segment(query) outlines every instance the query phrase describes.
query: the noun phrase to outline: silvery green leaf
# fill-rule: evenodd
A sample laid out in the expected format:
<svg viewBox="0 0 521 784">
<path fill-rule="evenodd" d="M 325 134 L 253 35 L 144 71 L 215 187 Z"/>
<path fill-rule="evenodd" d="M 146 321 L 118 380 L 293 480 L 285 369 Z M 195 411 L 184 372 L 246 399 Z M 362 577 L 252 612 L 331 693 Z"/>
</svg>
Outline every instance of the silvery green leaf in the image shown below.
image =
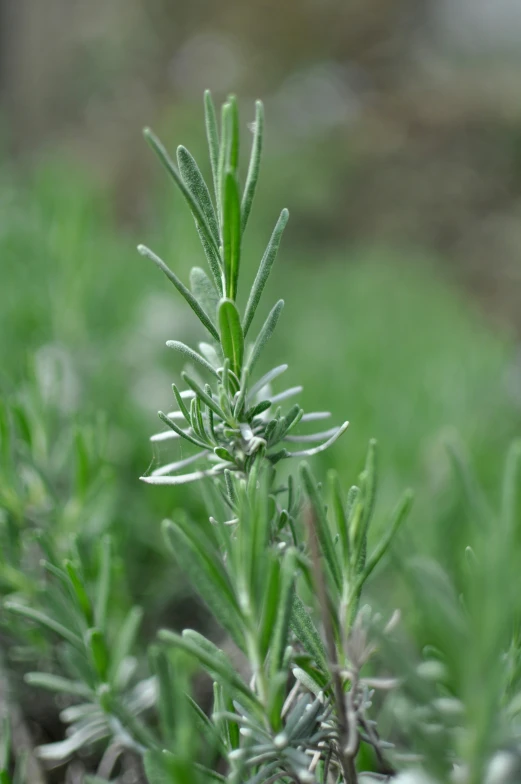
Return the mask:
<svg viewBox="0 0 521 784">
<path fill-rule="evenodd" d="M 206 90 L 204 94 L 205 123 L 208 146 L 213 179 L 214 189 L 215 194 L 218 194 L 218 172 L 219 150 L 220 146 L 218 129 L 215 108 L 210 91 Z"/>
<path fill-rule="evenodd" d="M 313 700 L 311 696 L 306 693 L 299 697 L 295 704 L 289 713 L 286 722 L 284 733 L 289 736 L 294 733 L 295 727 L 296 727 L 310 705 L 312 704 Z"/>
<path fill-rule="evenodd" d="M 120 629 L 111 652 L 111 660 L 109 670 L 109 682 L 120 680 L 120 670 L 125 667 L 125 662 L 132 650 L 136 639 L 143 616 L 143 611 L 139 606 L 135 606 L 130 609 Z"/>
<path fill-rule="evenodd" d="M 212 532 L 210 523 L 202 524 L 199 529 L 194 529 L 193 525 L 182 519 L 175 522 L 166 520 L 163 524 L 163 532 L 166 543 L 179 564 L 183 566 L 190 580 L 208 606 L 232 636 L 236 643 L 242 648 L 243 638 L 240 609 L 228 575 L 216 552 L 216 544 L 211 540 Z M 201 537 L 201 529 L 205 530 L 206 524 L 206 535 Z"/>
<path fill-rule="evenodd" d="M 272 404 L 272 400 L 262 400 L 246 412 L 246 416 L 249 421 L 259 417 L 265 420 L 268 418 L 267 412 Z M 266 414 L 266 416 L 263 415 Z"/>
<path fill-rule="evenodd" d="M 314 530 L 323 556 L 327 564 L 328 570 L 335 587 L 340 595 L 342 588 L 342 571 L 334 543 L 324 503 L 320 495 L 316 481 L 309 467 L 305 462 L 300 465 L 300 474 L 306 494 L 312 506 L 313 510 Z"/>
<path fill-rule="evenodd" d="M 237 419 L 242 416 L 246 399 L 248 383 L 249 374 L 247 369 L 245 369 L 242 379 L 241 383 L 241 387 L 236 397 L 234 409 L 234 417 Z"/>
<path fill-rule="evenodd" d="M 208 441 L 202 416 L 201 403 L 200 398 L 196 395 L 191 402 L 190 412 L 192 429 L 196 437 L 201 440 L 202 444 Z"/>
<path fill-rule="evenodd" d="M 194 198 L 198 203 L 207 221 L 215 241 L 218 246 L 219 242 L 219 230 L 214 208 L 207 185 L 195 160 L 189 151 L 181 144 L 177 149 L 177 158 L 179 171 L 186 186 L 192 194 Z"/>
<path fill-rule="evenodd" d="M 269 438 L 270 444 L 271 445 L 278 443 L 281 439 L 285 438 L 287 432 L 300 421 L 303 411 L 298 404 L 295 404 L 284 417 L 280 418 Z M 266 435 L 268 437 L 267 432 Z"/>
<path fill-rule="evenodd" d="M 190 457 L 167 464 L 155 469 L 150 476 L 161 476 L 173 473 L 195 462 L 209 453 L 205 450 Z"/>
<path fill-rule="evenodd" d="M 280 590 L 280 577 L 281 569 L 279 559 L 273 558 L 267 565 L 268 571 L 265 584 L 265 589 L 263 601 L 261 621 L 259 627 L 259 637 L 260 647 L 262 655 L 266 655 L 269 649 L 270 642 L 274 632 L 277 614 L 278 602 Z"/>
<path fill-rule="evenodd" d="M 287 451 L 287 457 L 308 457 L 313 456 L 329 448 L 346 430 L 350 423 L 346 421 L 342 426 L 338 427 L 334 435 L 333 435 L 324 443 L 319 446 L 310 449 L 291 452 L 292 451 Z"/>
<path fill-rule="evenodd" d="M 286 731 L 290 740 L 305 737 L 310 733 L 317 721 L 321 712 L 324 710 L 323 700 L 318 698 L 311 700 L 306 696 L 300 700 L 306 700 L 307 703 L 298 720 L 293 725 L 293 717 L 291 712 L 286 726 Z M 290 719 L 292 720 L 290 729 Z"/>
<path fill-rule="evenodd" d="M 297 637 L 303 645 L 305 649 L 314 659 L 316 663 L 324 672 L 328 672 L 328 663 L 325 648 L 320 635 L 312 619 L 298 594 L 295 594 L 293 600 L 293 606 L 290 624 Z"/>
<path fill-rule="evenodd" d="M 167 416 L 171 419 L 177 420 L 181 420 L 185 419 L 183 412 L 179 410 L 175 410 L 167 413 Z"/>
<path fill-rule="evenodd" d="M 219 348 L 219 353 L 214 345 L 202 341 L 199 345 L 199 349 L 201 353 L 212 366 L 216 370 L 222 367 L 223 362 L 222 357 L 222 353 Z M 220 378 L 219 374 L 216 375 Z"/>
<path fill-rule="evenodd" d="M 219 378 L 216 370 L 205 358 L 183 343 L 179 341 L 169 340 L 166 343 L 167 347 L 171 348 L 181 353 L 216 377 Z"/>
<path fill-rule="evenodd" d="M 367 532 L 372 518 L 375 504 L 377 486 L 376 453 L 376 439 L 370 439 L 365 465 L 360 484 L 363 497 L 363 515 L 360 532 L 360 538 L 364 540 L 367 536 Z"/>
<path fill-rule="evenodd" d="M 93 698 L 93 691 L 80 681 L 74 681 L 57 675 L 37 672 L 29 672 L 24 676 L 24 680 L 31 685 L 51 691 L 55 692 L 68 694 L 88 699 Z"/>
<path fill-rule="evenodd" d="M 284 302 L 281 298 L 272 309 L 258 335 L 249 355 L 246 365 L 247 371 L 251 374 L 256 363 L 265 345 L 272 335 L 275 329 L 282 310 L 284 306 Z"/>
<path fill-rule="evenodd" d="M 110 733 L 106 719 L 102 718 L 94 721 L 83 727 L 71 735 L 66 740 L 54 743 L 46 744 L 38 747 L 36 751 L 38 756 L 42 759 L 59 761 L 68 759 L 74 753 L 86 746 L 109 735 Z"/>
<path fill-rule="evenodd" d="M 274 380 L 288 369 L 288 364 L 283 364 L 272 369 L 260 378 L 256 383 L 252 385 L 248 393 L 248 401 L 253 400 L 257 394 L 264 391 L 265 388 Z"/>
<path fill-rule="evenodd" d="M 6 610 L 15 614 L 26 618 L 36 623 L 61 637 L 79 650 L 83 651 L 83 643 L 80 637 L 74 632 L 62 624 L 36 609 L 30 607 L 11 600 L 6 600 L 3 605 Z"/>
<path fill-rule="evenodd" d="M 206 449 L 207 445 L 193 434 L 191 429 L 185 430 L 181 429 L 175 422 L 175 421 L 168 418 L 161 410 L 158 415 L 162 421 L 170 427 L 174 433 L 195 445 Z M 157 437 L 153 437 L 150 439 L 155 441 L 159 440 L 164 440 Z"/>
<path fill-rule="evenodd" d="M 224 421 L 226 421 L 226 416 L 214 398 L 199 386 L 200 385 L 186 373 L 182 372 L 182 379 L 192 388 L 198 398 L 203 402 Z"/>
<path fill-rule="evenodd" d="M 210 317 L 203 309 L 196 298 L 159 256 L 142 244 L 137 247 L 139 253 L 153 261 L 156 265 L 166 276 L 170 280 L 187 302 L 201 322 L 215 339 L 218 340 L 219 336 L 215 327 Z"/>
<path fill-rule="evenodd" d="M 245 337 L 247 334 L 252 322 L 263 291 L 267 281 L 277 254 L 283 232 L 287 223 L 289 217 L 289 213 L 287 209 L 283 209 L 269 242 L 261 262 L 247 302 L 244 319 L 243 326 Z"/>
<path fill-rule="evenodd" d="M 223 144 L 226 148 L 226 156 L 225 165 L 231 169 L 235 177 L 237 174 L 239 159 L 239 119 L 237 99 L 235 95 L 230 95 L 227 102 L 228 110 L 226 119 L 227 123 L 227 138 L 223 140 Z"/>
<path fill-rule="evenodd" d="M 168 630 L 162 630 L 158 633 L 160 639 L 167 644 L 172 645 L 192 655 L 210 674 L 216 680 L 238 695 L 248 706 L 257 711 L 260 706 L 257 698 L 244 682 L 228 659 L 217 647 L 197 633 L 191 630 L 185 630 L 181 636 Z"/>
<path fill-rule="evenodd" d="M 71 705 L 60 712 L 60 720 L 66 723 L 71 723 L 90 717 L 97 715 L 102 716 L 102 710 L 99 705 L 92 703 L 82 703 L 75 705 Z"/>
<path fill-rule="evenodd" d="M 125 698 L 129 710 L 133 713 L 140 713 L 151 707 L 156 703 L 158 695 L 158 684 L 156 676 L 152 676 L 139 681 L 133 688 L 129 696 Z"/>
<path fill-rule="evenodd" d="M 328 430 L 317 433 L 309 434 L 304 434 L 296 436 L 286 435 L 283 440 L 290 442 L 315 442 L 322 441 L 331 437 L 337 432 L 338 428 L 336 427 Z"/>
<path fill-rule="evenodd" d="M 249 217 L 258 179 L 262 149 L 264 125 L 264 111 L 262 101 L 256 101 L 255 108 L 254 136 L 252 146 L 246 182 L 241 205 L 241 215 L 242 219 L 241 228 L 244 233 Z"/>
<path fill-rule="evenodd" d="M 188 399 L 188 394 L 180 392 L 176 384 L 172 384 L 172 389 L 177 403 L 179 407 L 179 411 L 175 412 L 170 412 L 168 415 L 170 419 L 184 419 L 186 423 L 190 426 L 191 422 L 189 409 L 185 403 L 185 399 Z M 191 400 L 195 394 L 192 389 L 190 392 Z"/>
<path fill-rule="evenodd" d="M 301 422 L 306 422 L 323 420 L 331 417 L 331 412 L 323 411 L 313 412 L 306 413 L 301 417 Z"/>
<path fill-rule="evenodd" d="M 172 430 L 162 431 L 151 436 L 150 437 L 150 441 L 155 442 L 161 442 L 167 440 L 176 439 L 182 437 L 178 433 Z M 189 430 L 183 431 L 187 433 L 190 431 Z M 176 417 L 174 418 L 178 418 L 176 411 Z"/>
<path fill-rule="evenodd" d="M 220 221 L 221 237 L 222 239 L 223 211 L 223 202 L 222 204 L 224 176 L 227 166 L 229 166 L 229 157 L 228 152 L 230 145 L 230 116 L 231 108 L 228 102 L 222 105 L 221 110 L 221 134 L 217 171 L 216 197 L 218 205 L 218 212 Z"/>
<path fill-rule="evenodd" d="M 155 476 L 153 475 L 140 477 L 140 480 L 148 484 L 159 485 L 171 485 L 171 486 L 190 483 L 215 475 L 215 469 L 198 471 L 191 473 L 173 476 Z"/>
<path fill-rule="evenodd" d="M 293 602 L 294 589 L 296 576 L 297 564 L 294 549 L 288 549 L 284 554 L 282 562 L 279 583 L 279 593 L 275 627 L 272 634 L 270 645 L 270 669 L 272 678 L 279 672 L 282 666 L 284 652 L 288 643 L 288 634 Z"/>
<path fill-rule="evenodd" d="M 295 678 L 306 688 L 313 694 L 317 697 L 323 694 L 323 690 L 321 685 L 316 682 L 309 674 L 300 668 L 294 667 L 292 671 Z"/>
<path fill-rule="evenodd" d="M 270 397 L 272 404 L 281 402 L 289 398 L 299 394 L 303 391 L 303 386 L 296 386 L 287 389 Z"/>
<path fill-rule="evenodd" d="M 208 245 L 211 255 L 209 259 L 214 274 L 214 266 L 218 268 L 220 259 L 218 241 L 209 225 L 205 214 L 198 200 L 184 182 L 179 172 L 170 158 L 166 150 L 159 140 L 150 129 L 146 128 L 143 134 L 167 170 L 185 199 L 191 211 L 198 228 Z"/>
<path fill-rule="evenodd" d="M 127 689 L 132 679 L 136 672 L 138 665 L 138 659 L 134 656 L 126 656 L 119 665 L 116 676 L 114 680 L 114 687 L 118 690 L 122 691 Z M 112 668 L 112 661 L 111 666 Z"/>
<path fill-rule="evenodd" d="M 218 301 L 224 290 L 221 279 L 219 285 L 212 282 L 203 269 L 197 267 L 193 267 L 190 272 L 190 285 L 193 295 L 200 305 L 203 310 L 209 317 L 212 323 L 216 323 Z"/>
</svg>

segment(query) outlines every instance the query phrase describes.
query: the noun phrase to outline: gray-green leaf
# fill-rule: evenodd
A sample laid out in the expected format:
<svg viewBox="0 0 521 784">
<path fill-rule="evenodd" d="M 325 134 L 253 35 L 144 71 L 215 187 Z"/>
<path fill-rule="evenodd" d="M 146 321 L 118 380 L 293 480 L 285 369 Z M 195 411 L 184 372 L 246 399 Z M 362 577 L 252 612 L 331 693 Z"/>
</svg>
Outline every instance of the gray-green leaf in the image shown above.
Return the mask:
<svg viewBox="0 0 521 784">
<path fill-rule="evenodd" d="M 270 273 L 280 245 L 281 238 L 289 217 L 289 213 L 287 209 L 283 209 L 274 230 L 262 259 L 248 299 L 244 319 L 244 334 L 246 335 L 253 319 L 263 291 Z"/>
<path fill-rule="evenodd" d="M 239 315 L 237 308 L 234 302 L 229 299 L 224 299 L 220 301 L 219 310 L 219 324 L 221 335 L 221 343 L 224 356 L 229 359 L 231 369 L 239 378 L 242 369 L 244 350 L 244 338 Z"/>
</svg>

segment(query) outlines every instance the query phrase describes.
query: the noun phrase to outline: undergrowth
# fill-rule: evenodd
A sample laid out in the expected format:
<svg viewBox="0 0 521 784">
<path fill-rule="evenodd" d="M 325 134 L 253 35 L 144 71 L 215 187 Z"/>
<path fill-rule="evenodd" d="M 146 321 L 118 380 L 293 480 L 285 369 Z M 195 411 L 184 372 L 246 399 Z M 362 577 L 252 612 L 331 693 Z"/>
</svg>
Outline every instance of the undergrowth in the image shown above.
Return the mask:
<svg viewBox="0 0 521 784">
<path fill-rule="evenodd" d="M 141 764 L 149 784 L 224 781 L 234 784 L 284 782 L 352 784 L 367 781 L 515 781 L 518 768 L 521 604 L 515 588 L 519 534 L 520 445 L 513 445 L 506 463 L 500 501 L 494 506 L 483 494 L 457 444 L 450 445 L 464 546 L 457 541 L 446 565 L 393 547 L 400 590 L 366 595 L 366 586 L 408 516 L 413 494 L 406 490 L 388 514 L 376 513 L 377 449 L 371 440 L 363 470 L 353 485 L 346 488 L 335 470 L 322 483 L 308 461 L 335 444 L 349 424 L 314 430 L 331 416 L 327 410 L 308 411 L 292 401 L 302 392 L 300 385 L 281 386 L 282 378 L 292 373 L 284 362 L 259 374 L 258 364 L 283 328 L 283 299 L 265 308 L 266 287 L 289 216 L 282 210 L 249 288 L 243 241 L 256 189 L 263 142 L 263 107 L 257 102 L 251 153 L 243 189 L 240 185 L 240 122 L 234 97 L 222 106 L 220 130 L 210 94 L 204 96 L 212 184 L 209 188 L 188 149 L 179 146 L 175 163 L 151 130 L 144 135 L 189 206 L 208 266 L 191 268 L 189 286 L 152 250 L 140 244 L 139 252 L 161 269 L 207 332 L 195 347 L 175 339 L 166 343 L 188 363 L 180 384 L 172 384 L 172 410 L 158 413 L 164 427 L 151 442 L 172 449 L 172 459 L 141 476 L 149 485 L 197 485 L 208 511 L 195 517 L 182 508 L 161 524 L 165 546 L 222 631 L 220 646 L 198 631 L 161 629 L 144 655 L 139 631 L 143 613 L 125 588 L 123 560 L 107 524 L 116 504 L 103 454 L 107 448 L 107 423 L 68 427 L 58 403 L 27 394 L 2 408 L 1 583 L 6 595 L 2 624 L 12 662 L 1 661 L 3 683 L 13 662 L 45 664 L 25 673 L 26 684 L 60 695 L 66 739 L 21 749 L 5 716 L 1 782 L 45 781 L 49 767 L 95 754 L 97 774 L 81 773 L 85 782 L 123 781 L 126 755 Z M 300 339 L 310 368 L 320 361 L 302 335 Z M 199 671 L 210 677 L 211 700 L 204 697 Z M 398 537 L 415 550 L 410 522 Z M 332 388 L 337 377 L 334 362 L 326 378 Z M 321 323 L 310 325 L 320 339 Z M 203 692 L 202 705 L 193 694 Z"/>
</svg>

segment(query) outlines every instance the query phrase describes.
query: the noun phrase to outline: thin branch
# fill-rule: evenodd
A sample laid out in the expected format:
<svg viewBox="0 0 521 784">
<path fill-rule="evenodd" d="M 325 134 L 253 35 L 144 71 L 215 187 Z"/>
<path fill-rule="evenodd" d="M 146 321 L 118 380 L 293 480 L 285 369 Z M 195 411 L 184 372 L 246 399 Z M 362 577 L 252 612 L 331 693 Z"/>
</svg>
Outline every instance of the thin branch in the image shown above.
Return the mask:
<svg viewBox="0 0 521 784">
<path fill-rule="evenodd" d="M 324 577 L 320 561 L 320 555 L 315 520 L 311 507 L 308 506 L 305 513 L 305 518 L 309 539 L 314 579 L 319 604 L 321 609 L 326 641 L 326 645 L 332 676 L 332 680 L 339 727 L 340 744 L 339 755 L 343 774 L 346 784 L 357 784 L 357 775 L 353 757 L 346 754 L 345 750 L 350 740 L 350 731 L 342 683 L 339 672 L 339 666 L 331 615 L 331 608 L 328 599 Z"/>
</svg>

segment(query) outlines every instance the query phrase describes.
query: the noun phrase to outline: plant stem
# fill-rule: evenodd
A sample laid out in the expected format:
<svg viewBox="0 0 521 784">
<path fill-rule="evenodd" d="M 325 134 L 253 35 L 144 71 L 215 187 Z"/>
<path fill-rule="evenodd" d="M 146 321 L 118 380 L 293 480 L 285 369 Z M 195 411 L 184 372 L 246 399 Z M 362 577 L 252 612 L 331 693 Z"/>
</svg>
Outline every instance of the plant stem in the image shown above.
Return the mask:
<svg viewBox="0 0 521 784">
<path fill-rule="evenodd" d="M 345 750 L 349 740 L 349 727 L 343 688 L 339 672 L 337 651 L 335 643 L 333 626 L 331 618 L 331 609 L 328 600 L 324 577 L 320 562 L 320 554 L 314 517 L 310 507 L 305 510 L 305 517 L 309 538 L 315 585 L 322 614 L 327 650 L 331 671 L 333 688 L 339 727 L 339 757 L 345 784 L 357 784 L 357 775 L 354 763 L 353 756 L 346 754 Z"/>
</svg>

